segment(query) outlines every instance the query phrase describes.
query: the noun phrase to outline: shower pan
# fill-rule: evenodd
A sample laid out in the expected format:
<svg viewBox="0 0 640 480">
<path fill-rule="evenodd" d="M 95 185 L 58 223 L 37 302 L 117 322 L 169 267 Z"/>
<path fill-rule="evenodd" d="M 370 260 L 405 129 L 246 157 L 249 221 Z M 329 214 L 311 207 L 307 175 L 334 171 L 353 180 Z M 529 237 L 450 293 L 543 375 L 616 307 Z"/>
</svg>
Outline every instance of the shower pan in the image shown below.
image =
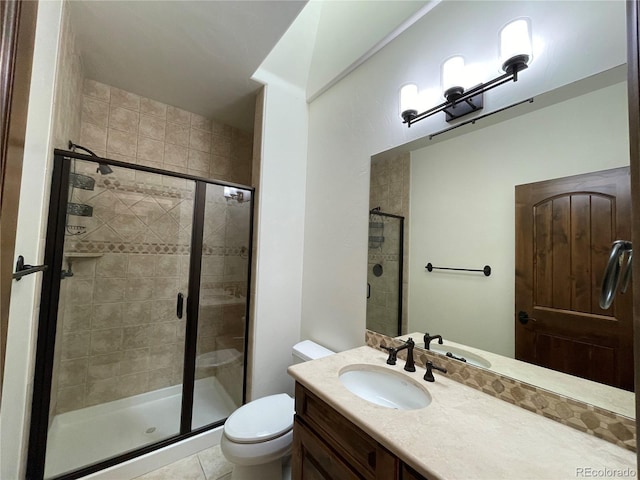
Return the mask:
<svg viewBox="0 0 640 480">
<path fill-rule="evenodd" d="M 69 151 L 55 150 L 47 235 L 39 321 L 27 473 L 27 479 L 76 479 L 222 425 L 227 416 L 245 401 L 247 335 L 253 215 L 253 188 L 245 186 L 170 172 Z"/>
</svg>

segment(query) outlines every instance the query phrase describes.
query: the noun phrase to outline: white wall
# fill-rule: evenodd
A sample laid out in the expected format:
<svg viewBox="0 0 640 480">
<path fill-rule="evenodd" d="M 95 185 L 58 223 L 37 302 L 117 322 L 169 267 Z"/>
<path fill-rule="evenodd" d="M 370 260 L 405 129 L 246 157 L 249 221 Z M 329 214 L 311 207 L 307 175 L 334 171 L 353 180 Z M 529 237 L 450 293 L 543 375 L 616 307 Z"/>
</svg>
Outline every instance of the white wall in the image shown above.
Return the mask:
<svg viewBox="0 0 640 480">
<path fill-rule="evenodd" d="M 411 202 L 409 264 L 409 330 L 441 334 L 447 339 L 511 357 L 514 355 L 515 213 L 514 185 L 629 165 L 626 81 L 537 111 L 412 152 L 411 157 Z M 442 267 L 481 268 L 487 264 L 493 268 L 490 278 L 480 274 L 437 274 L 425 272 L 424 265 L 429 262 Z"/>
<path fill-rule="evenodd" d="M 257 187 L 258 203 L 257 249 L 254 316 L 252 325 L 253 345 L 252 358 L 251 399 L 281 392 L 293 393 L 293 383 L 286 373 L 286 369 L 291 363 L 292 346 L 299 341 L 300 334 L 303 228 L 305 183 L 300 181 L 307 174 L 305 161 L 307 136 L 307 107 L 303 90 L 294 86 L 263 70 L 259 80 L 266 83 L 263 125 L 263 136 L 260 183 Z M 272 140 L 285 137 L 286 143 Z"/>
<path fill-rule="evenodd" d="M 447 127 L 441 116 L 430 118 L 408 129 L 398 120 L 398 88 L 409 80 L 421 80 L 421 88 L 439 88 L 439 63 L 453 53 L 463 53 L 476 62 L 484 62 L 484 80 L 498 74 L 497 33 L 500 27 L 515 17 L 526 15 L 533 19 L 536 46 L 534 62 L 517 83 L 503 86 L 488 93 L 485 98 L 485 113 L 621 64 L 625 62 L 625 19 L 624 2 L 468 2 L 463 6 L 457 1 L 440 3 L 434 10 L 352 73 L 309 105 L 309 147 L 308 154 L 301 334 L 337 350 L 363 344 L 365 324 L 366 248 L 370 156 Z M 452 35 L 452 21 L 455 17 L 457 24 L 469 27 L 459 35 Z M 486 20 L 483 30 L 477 27 Z"/>
<path fill-rule="evenodd" d="M 42 264 L 44 247 L 45 225 L 50 187 L 52 147 L 51 141 L 58 42 L 61 31 L 62 3 L 57 1 L 45 1 L 38 4 L 38 11 L 26 133 L 22 180 L 16 237 L 16 255 L 22 254 L 28 264 Z M 39 313 L 39 298 L 41 274 L 34 274 L 26 277 L 12 286 L 5 369 L 0 416 L 0 477 L 4 479 L 18 479 L 24 477 L 33 376 L 37 318 Z"/>
</svg>

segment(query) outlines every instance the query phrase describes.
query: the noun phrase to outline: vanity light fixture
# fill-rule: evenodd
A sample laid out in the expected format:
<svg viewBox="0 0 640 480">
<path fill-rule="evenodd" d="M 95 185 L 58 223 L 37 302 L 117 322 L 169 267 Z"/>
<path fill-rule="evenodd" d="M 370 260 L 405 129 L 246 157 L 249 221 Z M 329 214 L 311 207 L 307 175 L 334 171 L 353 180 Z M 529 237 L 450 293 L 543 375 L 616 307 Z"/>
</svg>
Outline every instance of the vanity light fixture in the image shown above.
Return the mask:
<svg viewBox="0 0 640 480">
<path fill-rule="evenodd" d="M 447 123 L 483 108 L 483 93 L 506 83 L 518 81 L 518 73 L 527 68 L 531 58 L 530 20 L 521 18 L 511 22 L 500 30 L 500 55 L 503 74 L 491 80 L 473 87 L 466 91 L 462 85 L 464 78 L 464 59 L 460 56 L 454 56 L 445 61 L 442 67 L 442 84 L 446 101 L 421 113 L 417 107 L 418 95 L 418 87 L 414 84 L 407 84 L 402 88 L 400 97 L 401 117 L 409 128 L 412 124 L 441 112 L 445 112 Z"/>
</svg>

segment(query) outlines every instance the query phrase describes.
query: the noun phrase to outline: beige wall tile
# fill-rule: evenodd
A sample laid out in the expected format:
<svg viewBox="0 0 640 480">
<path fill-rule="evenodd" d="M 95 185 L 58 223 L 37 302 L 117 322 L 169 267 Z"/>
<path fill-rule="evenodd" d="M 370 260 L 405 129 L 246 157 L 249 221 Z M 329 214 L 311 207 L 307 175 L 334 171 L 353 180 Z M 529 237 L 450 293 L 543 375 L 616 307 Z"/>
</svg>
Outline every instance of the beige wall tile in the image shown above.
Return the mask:
<svg viewBox="0 0 640 480">
<path fill-rule="evenodd" d="M 151 364 L 158 368 L 163 368 L 172 366 L 176 360 L 176 347 L 173 345 L 167 344 L 169 345 L 151 346 L 150 351 L 150 360 Z"/>
<path fill-rule="evenodd" d="M 211 157 L 210 173 L 213 178 L 221 179 L 225 179 L 231 174 L 232 170 L 231 158 L 213 154 Z"/>
<path fill-rule="evenodd" d="M 148 372 L 141 372 L 119 377 L 118 388 L 118 394 L 120 398 L 124 398 L 142 393 L 148 391 Z"/>
<path fill-rule="evenodd" d="M 127 277 L 149 277 L 154 275 L 155 265 L 155 255 L 140 255 L 130 254 L 128 260 Z"/>
<path fill-rule="evenodd" d="M 140 101 L 140 112 L 144 114 L 151 115 L 159 117 L 166 119 L 167 113 L 167 105 L 163 103 L 147 98 L 142 97 Z"/>
<path fill-rule="evenodd" d="M 124 298 L 124 280 L 121 278 L 95 278 L 94 295 L 94 301 L 106 303 L 113 302 L 121 302 Z"/>
<path fill-rule="evenodd" d="M 208 153 L 211 151 L 211 137 L 210 133 L 202 130 L 191 128 L 190 131 L 189 148 Z"/>
<path fill-rule="evenodd" d="M 190 148 L 188 154 L 188 167 L 189 169 L 207 172 L 209 171 L 210 157 L 208 153 L 201 151 L 195 150 Z"/>
<path fill-rule="evenodd" d="M 111 106 L 109 114 L 109 128 L 135 134 L 138 132 L 140 117 L 138 112 L 125 108 Z"/>
<path fill-rule="evenodd" d="M 189 146 L 189 136 L 190 128 L 188 125 L 184 125 L 172 123 L 167 123 L 165 133 L 165 141 L 170 144 L 173 144 L 185 147 Z"/>
<path fill-rule="evenodd" d="M 180 258 L 176 255 L 158 255 L 156 258 L 155 274 L 158 276 L 173 276 L 177 277 L 180 272 Z"/>
<path fill-rule="evenodd" d="M 84 122 L 81 124 L 80 143 L 85 147 L 97 152 L 98 151 L 105 151 L 107 146 L 107 128 L 105 127 Z"/>
<path fill-rule="evenodd" d="M 213 121 L 212 124 L 212 132 L 214 135 L 218 135 L 224 137 L 231 138 L 233 129 L 231 126 L 217 122 Z"/>
<path fill-rule="evenodd" d="M 118 384 L 118 379 L 116 377 L 103 380 L 89 381 L 87 384 L 86 405 L 89 406 L 105 403 L 119 398 L 117 390 Z"/>
<path fill-rule="evenodd" d="M 61 387 L 66 387 L 85 384 L 88 366 L 88 357 L 82 357 L 82 358 L 70 360 L 61 360 L 58 381 L 58 385 Z"/>
<path fill-rule="evenodd" d="M 135 326 L 128 326 L 123 328 L 124 340 L 122 346 L 125 350 L 144 348 L 150 346 L 149 338 L 151 327 L 150 325 L 137 325 Z"/>
<path fill-rule="evenodd" d="M 155 322 L 163 322 L 176 320 L 176 301 L 173 299 L 169 300 L 164 300 L 154 301 L 152 305 L 151 314 L 151 319 Z M 182 293 L 186 295 L 186 291 Z M 176 295 L 177 298 L 177 292 Z"/>
<path fill-rule="evenodd" d="M 107 303 L 105 304 L 97 304 L 93 305 L 93 311 L 91 319 L 91 325 L 92 329 L 104 329 L 121 325 L 123 320 L 123 303 Z"/>
<path fill-rule="evenodd" d="M 192 113 L 191 116 L 191 127 L 208 132 L 211 132 L 212 128 L 212 121 L 198 114 Z"/>
<path fill-rule="evenodd" d="M 120 367 L 120 362 L 122 355 L 121 351 L 107 354 L 97 355 L 89 357 L 88 376 L 88 381 L 102 380 L 117 377 Z"/>
<path fill-rule="evenodd" d="M 95 270 L 95 275 L 98 277 L 124 277 L 126 272 L 127 259 L 125 254 L 114 254 L 108 253 L 97 259 Z"/>
<path fill-rule="evenodd" d="M 190 126 L 190 113 L 184 110 L 172 106 L 168 106 L 167 111 L 167 121 L 173 123 Z"/>
<path fill-rule="evenodd" d="M 137 300 L 150 300 L 153 298 L 154 280 L 153 278 L 128 278 L 126 285 L 126 299 L 130 301 Z"/>
<path fill-rule="evenodd" d="M 126 350 L 123 352 L 120 370 L 120 375 L 126 375 L 149 370 L 149 348 L 143 348 L 141 349 Z"/>
<path fill-rule="evenodd" d="M 177 277 L 167 277 L 165 278 L 156 278 L 154 284 L 154 288 L 153 299 L 171 299 L 176 297 L 178 290 L 178 286 Z"/>
<path fill-rule="evenodd" d="M 137 158 L 139 159 L 160 163 L 163 161 L 164 151 L 164 143 L 160 141 L 145 137 L 138 137 L 138 149 Z"/>
<path fill-rule="evenodd" d="M 176 329 L 176 322 L 166 322 L 154 324 L 153 328 L 150 329 L 150 344 L 154 345 L 173 344 L 177 342 Z"/>
<path fill-rule="evenodd" d="M 187 167 L 188 153 L 188 149 L 182 146 L 166 143 L 164 153 L 164 160 L 165 164 L 169 164 L 178 166 L 183 167 Z"/>
<path fill-rule="evenodd" d="M 88 96 L 92 97 L 105 102 L 110 102 L 110 95 L 111 87 L 105 84 L 89 79 L 85 79 L 83 85 L 83 93 Z"/>
<path fill-rule="evenodd" d="M 166 124 L 165 119 L 149 115 L 141 115 L 140 118 L 139 131 L 139 135 L 157 140 L 163 141 L 164 143 L 165 137 L 165 132 Z"/>
<path fill-rule="evenodd" d="M 69 281 L 69 294 L 66 300 L 69 305 L 85 304 L 89 304 L 93 301 L 94 280 L 89 278 L 79 278 L 71 277 L 64 280 Z"/>
<path fill-rule="evenodd" d="M 173 384 L 172 379 L 172 368 L 163 368 L 149 371 L 149 389 L 152 390 L 168 387 Z"/>
<path fill-rule="evenodd" d="M 90 329 L 91 323 L 91 313 L 92 307 L 89 303 L 84 305 L 66 305 L 64 312 L 62 325 L 65 333 L 76 332 Z"/>
<path fill-rule="evenodd" d="M 82 102 L 82 122 L 89 123 L 103 127 L 108 127 L 109 111 L 109 106 L 108 102 L 100 101 L 89 96 L 85 95 Z"/>
<path fill-rule="evenodd" d="M 109 156 L 112 153 L 120 154 L 129 157 L 136 157 L 137 149 L 137 136 L 135 132 L 121 131 L 110 128 L 108 129 L 107 150 Z"/>
<path fill-rule="evenodd" d="M 120 350 L 123 342 L 123 328 L 110 328 L 103 330 L 95 330 L 91 332 L 91 344 L 90 351 L 91 355 L 97 355 L 117 352 Z"/>
<path fill-rule="evenodd" d="M 231 139 L 217 135 L 212 135 L 211 153 L 214 155 L 222 156 L 227 158 L 231 156 Z"/>
<path fill-rule="evenodd" d="M 111 95 L 110 104 L 113 106 L 118 106 L 126 108 L 131 110 L 138 111 L 140 110 L 140 96 L 111 86 Z"/>
<path fill-rule="evenodd" d="M 81 333 L 76 333 L 64 334 L 63 337 L 61 349 L 61 357 L 63 360 L 72 359 L 83 357 L 88 355 L 89 352 L 90 332 L 83 332 Z"/>
<path fill-rule="evenodd" d="M 85 406 L 85 383 L 80 385 L 70 387 L 60 388 L 57 393 L 57 400 L 56 413 L 63 413 L 81 408 Z"/>
<path fill-rule="evenodd" d="M 123 325 L 139 325 L 148 323 L 152 321 L 151 315 L 152 309 L 156 302 L 146 301 L 141 301 L 137 302 L 128 302 L 123 305 Z M 173 305 L 175 309 L 175 304 L 173 304 Z"/>
</svg>

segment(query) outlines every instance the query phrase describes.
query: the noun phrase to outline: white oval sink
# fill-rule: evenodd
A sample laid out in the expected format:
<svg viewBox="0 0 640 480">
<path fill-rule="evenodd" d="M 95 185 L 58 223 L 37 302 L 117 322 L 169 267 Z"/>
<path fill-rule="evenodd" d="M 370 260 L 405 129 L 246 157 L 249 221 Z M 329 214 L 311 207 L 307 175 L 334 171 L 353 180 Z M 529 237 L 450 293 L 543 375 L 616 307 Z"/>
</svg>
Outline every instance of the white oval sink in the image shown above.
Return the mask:
<svg viewBox="0 0 640 480">
<path fill-rule="evenodd" d="M 424 408 L 431 403 L 431 396 L 425 388 L 406 375 L 383 367 L 366 364 L 345 366 L 340 372 L 339 377 L 342 384 L 351 392 L 363 399 L 378 405 L 390 408 L 408 410 Z"/>
<path fill-rule="evenodd" d="M 453 346 L 441 345 L 432 343 L 430 346 L 430 351 L 447 356 L 447 353 L 451 353 L 456 357 L 461 357 L 466 359 L 466 363 L 476 366 L 486 368 L 490 368 L 491 364 L 489 361 L 479 355 L 475 354 L 463 349 Z"/>
</svg>

